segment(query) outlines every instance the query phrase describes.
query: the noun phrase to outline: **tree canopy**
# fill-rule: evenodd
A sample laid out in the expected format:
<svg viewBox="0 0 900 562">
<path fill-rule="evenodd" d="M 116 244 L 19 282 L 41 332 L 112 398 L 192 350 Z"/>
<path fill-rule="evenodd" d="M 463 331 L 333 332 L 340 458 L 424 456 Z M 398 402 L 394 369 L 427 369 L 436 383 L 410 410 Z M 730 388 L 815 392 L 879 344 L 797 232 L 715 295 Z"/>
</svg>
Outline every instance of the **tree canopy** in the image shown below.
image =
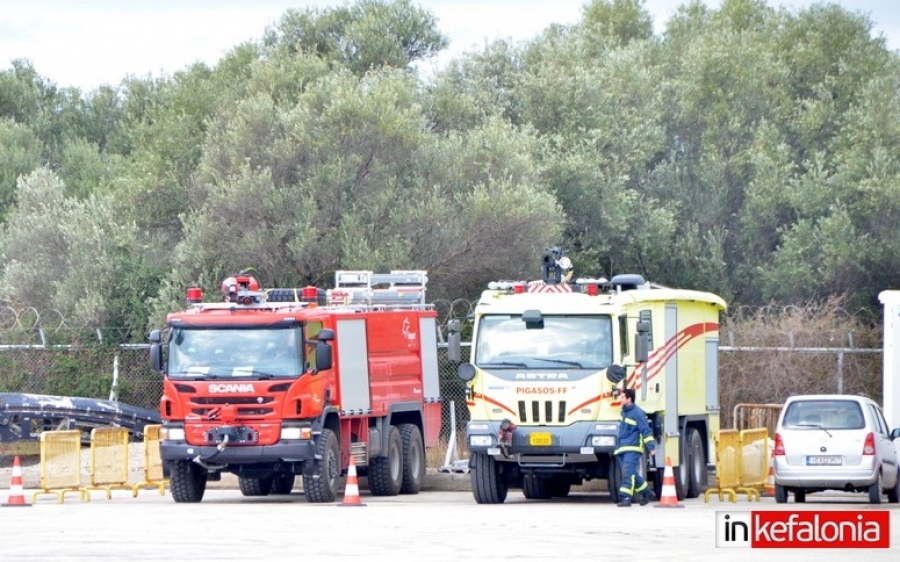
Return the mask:
<svg viewBox="0 0 900 562">
<path fill-rule="evenodd" d="M 591 0 L 584 8 L 581 21 L 569 26 L 553 24 L 520 45 L 499 39 L 456 58 L 430 78 L 420 75 L 416 65 L 448 46 L 435 17 L 408 0 L 363 0 L 340 8 L 290 10 L 258 40 L 237 45 L 213 67 L 197 63 L 165 78 L 128 79 L 87 92 L 56 86 L 23 59 L 0 74 L 0 271 L 5 305 L 51 309 L 85 325 L 120 328 L 124 339 L 137 341 L 182 302 L 185 287 L 198 284 L 214 292 L 224 276 L 253 266 L 266 286 L 328 285 L 337 269 L 427 269 L 433 298 L 474 298 L 489 279 L 534 279 L 544 247 L 561 244 L 584 277 L 634 272 L 661 284 L 716 292 L 735 305 L 802 302 L 839 296 L 851 307 L 878 308 L 877 293 L 897 285 L 900 234 L 900 60 L 873 31 L 872 22 L 833 3 L 796 11 L 772 8 L 760 0 L 726 0 L 715 10 L 695 0 L 681 5 L 658 36 L 642 0 Z"/>
</svg>

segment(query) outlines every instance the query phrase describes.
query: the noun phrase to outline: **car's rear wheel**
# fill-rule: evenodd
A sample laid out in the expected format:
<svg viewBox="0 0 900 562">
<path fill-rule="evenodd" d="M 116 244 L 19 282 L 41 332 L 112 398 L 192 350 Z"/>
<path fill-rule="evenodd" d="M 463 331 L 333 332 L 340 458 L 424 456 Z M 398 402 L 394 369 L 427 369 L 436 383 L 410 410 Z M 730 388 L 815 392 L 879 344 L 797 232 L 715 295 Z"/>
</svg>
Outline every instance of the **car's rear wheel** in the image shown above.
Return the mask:
<svg viewBox="0 0 900 562">
<path fill-rule="evenodd" d="M 879 471 L 877 480 L 869 486 L 868 491 L 868 495 L 870 504 L 881 504 L 882 483 L 882 479 L 880 471 Z"/>
<path fill-rule="evenodd" d="M 776 484 L 775 487 L 775 497 L 776 503 L 783 504 L 787 502 L 787 489 L 783 486 Z"/>
<path fill-rule="evenodd" d="M 900 470 L 899 470 L 896 478 L 894 487 L 887 491 L 887 498 L 890 503 L 900 503 Z"/>
</svg>

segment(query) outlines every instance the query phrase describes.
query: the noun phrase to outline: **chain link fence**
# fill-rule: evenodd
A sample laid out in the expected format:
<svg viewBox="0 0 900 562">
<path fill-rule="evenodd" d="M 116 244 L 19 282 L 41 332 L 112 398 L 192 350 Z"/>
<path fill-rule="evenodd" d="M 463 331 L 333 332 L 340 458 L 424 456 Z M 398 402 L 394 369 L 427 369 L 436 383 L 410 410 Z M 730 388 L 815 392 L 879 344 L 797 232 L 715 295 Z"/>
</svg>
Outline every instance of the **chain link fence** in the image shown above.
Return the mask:
<svg viewBox="0 0 900 562">
<path fill-rule="evenodd" d="M 114 332 L 73 328 L 58 320 L 49 331 L 41 313 L 30 309 L 13 321 L 10 310 L 0 310 L 0 392 L 44 394 L 118 400 L 129 405 L 156 410 L 162 391 L 162 377 L 150 368 L 148 346 L 144 343 L 115 343 Z M 730 427 L 733 407 L 740 403 L 782 403 L 790 394 L 823 393 L 865 394 L 880 402 L 882 389 L 883 351 L 877 347 L 859 348 L 846 345 L 834 346 L 798 345 L 793 333 L 769 333 L 761 345 L 741 345 L 761 341 L 742 333 L 731 333 L 723 326 L 720 359 L 720 401 L 723 427 Z M 438 352 L 441 391 L 444 407 L 442 438 L 451 434 L 450 402 L 454 404 L 457 435 L 463 434 L 468 417 L 465 385 L 456 374 L 456 365 L 447 360 L 446 333 L 441 333 Z M 440 326 L 444 327 L 448 319 L 465 317 L 471 314 L 474 303 L 464 300 L 436 303 Z M 468 360 L 469 346 L 463 345 L 463 360 Z M 49 319 L 62 318 L 57 314 L 49 313 Z"/>
</svg>

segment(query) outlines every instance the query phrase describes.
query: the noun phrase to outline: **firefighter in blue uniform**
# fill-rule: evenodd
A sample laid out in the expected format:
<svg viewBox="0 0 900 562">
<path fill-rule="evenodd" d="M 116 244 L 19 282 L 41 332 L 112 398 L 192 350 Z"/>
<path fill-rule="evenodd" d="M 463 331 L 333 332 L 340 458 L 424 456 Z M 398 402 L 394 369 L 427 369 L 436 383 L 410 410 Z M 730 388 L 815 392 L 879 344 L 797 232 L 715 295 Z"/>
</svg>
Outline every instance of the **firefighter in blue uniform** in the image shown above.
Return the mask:
<svg viewBox="0 0 900 562">
<path fill-rule="evenodd" d="M 618 507 L 631 507 L 633 499 L 637 499 L 642 506 L 657 498 L 638 470 L 645 446 L 651 454 L 655 451 L 656 445 L 652 430 L 649 425 L 645 412 L 634 403 L 635 395 L 635 390 L 627 387 L 622 394 L 622 406 L 621 419 L 618 432 L 617 447 L 613 454 L 619 456 L 623 477 L 618 491 L 619 497 Z"/>
</svg>

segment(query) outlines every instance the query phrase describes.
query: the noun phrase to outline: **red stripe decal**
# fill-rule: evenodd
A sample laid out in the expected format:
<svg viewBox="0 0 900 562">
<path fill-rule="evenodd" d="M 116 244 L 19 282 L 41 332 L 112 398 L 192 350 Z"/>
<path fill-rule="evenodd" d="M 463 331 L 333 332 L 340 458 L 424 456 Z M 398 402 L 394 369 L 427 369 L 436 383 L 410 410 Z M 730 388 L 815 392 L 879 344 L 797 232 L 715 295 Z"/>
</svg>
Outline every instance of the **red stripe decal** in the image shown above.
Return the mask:
<svg viewBox="0 0 900 562">
<path fill-rule="evenodd" d="M 486 402 L 495 405 L 515 416 L 519 415 L 516 412 L 497 401 L 482 394 L 478 393 L 474 393 L 473 396 L 476 399 L 480 398 Z"/>
<path fill-rule="evenodd" d="M 686 327 L 664 343 L 664 345 L 658 348 L 651 353 L 647 363 L 647 383 L 662 372 L 668 362 L 675 354 L 677 350 L 682 348 L 692 340 L 706 333 L 718 331 L 719 327 L 718 323 L 707 322 L 694 324 Z M 628 387 L 637 389 L 641 388 L 640 379 L 641 365 L 637 365 L 633 369 L 626 382 Z"/>
</svg>

